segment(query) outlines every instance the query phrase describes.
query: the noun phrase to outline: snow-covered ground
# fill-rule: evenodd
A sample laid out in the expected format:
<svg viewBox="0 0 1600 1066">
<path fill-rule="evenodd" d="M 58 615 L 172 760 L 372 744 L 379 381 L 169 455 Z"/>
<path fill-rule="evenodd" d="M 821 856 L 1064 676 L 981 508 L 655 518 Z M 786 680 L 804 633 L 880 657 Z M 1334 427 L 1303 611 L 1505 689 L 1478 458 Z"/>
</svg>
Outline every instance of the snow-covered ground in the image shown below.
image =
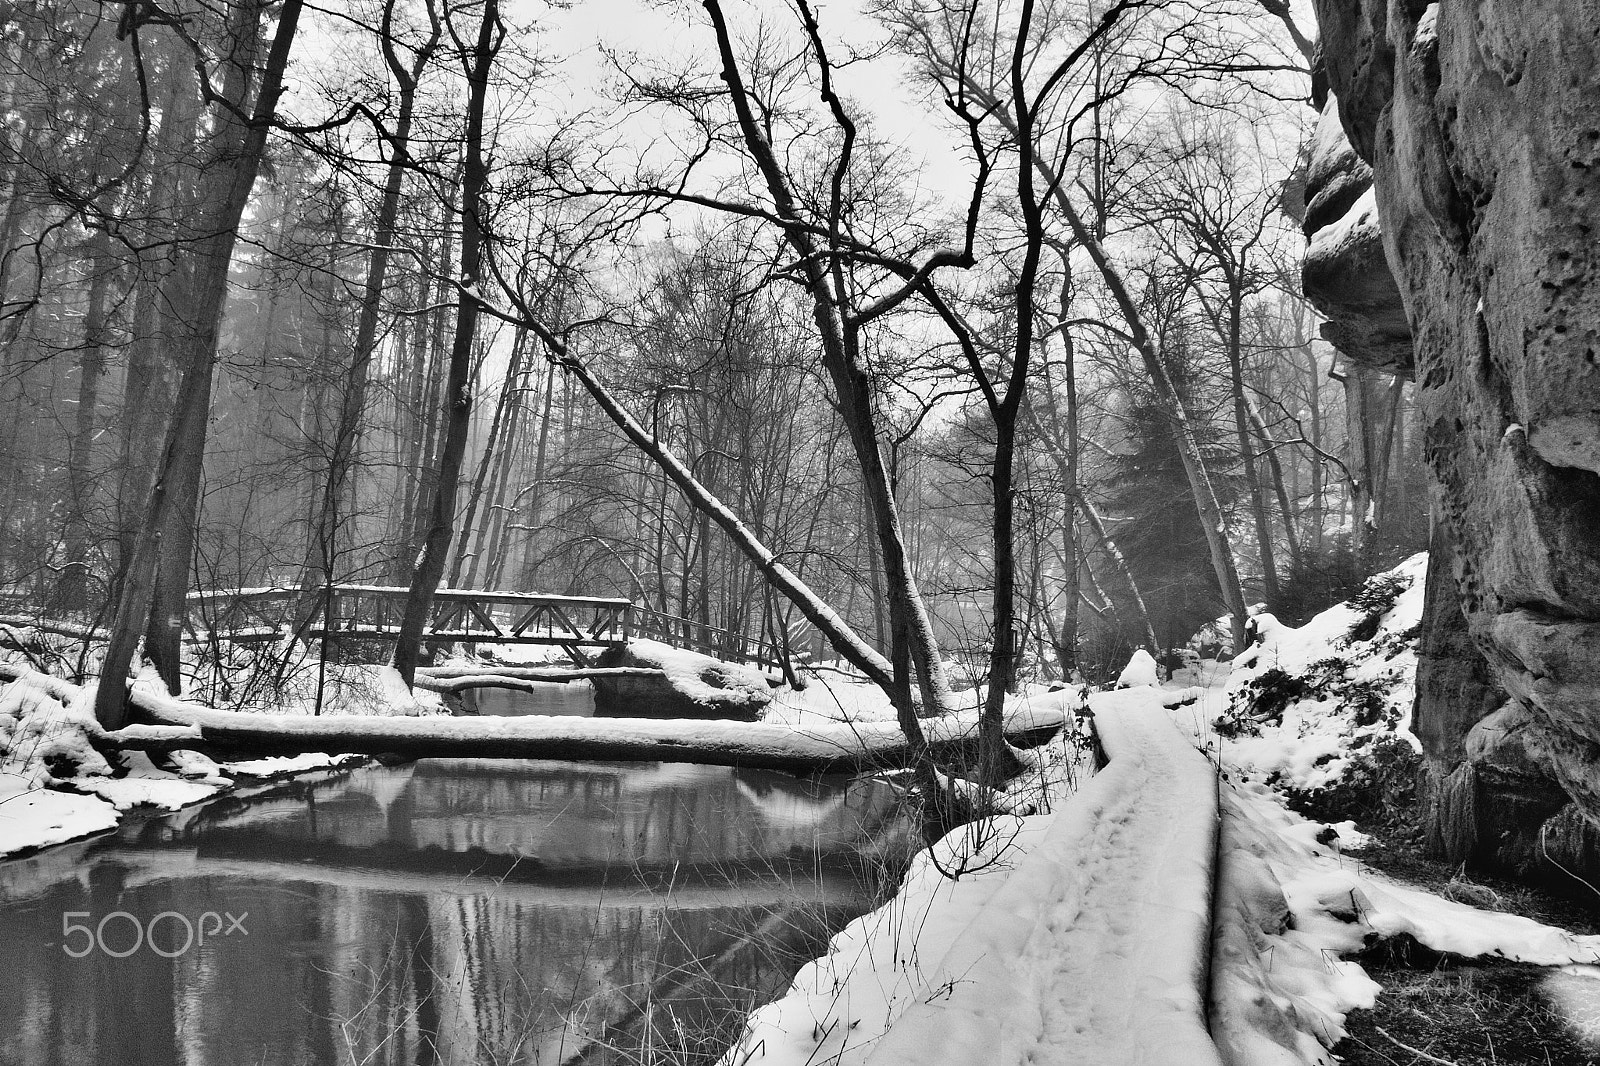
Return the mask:
<svg viewBox="0 0 1600 1066">
<path fill-rule="evenodd" d="M 748 1030 L 723 1062 L 805 1066 L 820 1064 L 1094 1062 L 1206 1063 L 1218 1061 L 1204 1028 L 1201 994 L 1207 949 L 1210 866 L 1216 823 L 1212 771 L 1202 755 L 1169 721 L 1161 689 L 1143 687 L 1092 696 L 1091 705 L 1112 761 L 1070 796 L 1059 795 L 1052 812 L 1025 817 L 1005 815 L 959 828 L 916 857 L 898 895 L 836 936 L 827 955 L 801 970 L 787 996 L 753 1014 Z"/>
</svg>

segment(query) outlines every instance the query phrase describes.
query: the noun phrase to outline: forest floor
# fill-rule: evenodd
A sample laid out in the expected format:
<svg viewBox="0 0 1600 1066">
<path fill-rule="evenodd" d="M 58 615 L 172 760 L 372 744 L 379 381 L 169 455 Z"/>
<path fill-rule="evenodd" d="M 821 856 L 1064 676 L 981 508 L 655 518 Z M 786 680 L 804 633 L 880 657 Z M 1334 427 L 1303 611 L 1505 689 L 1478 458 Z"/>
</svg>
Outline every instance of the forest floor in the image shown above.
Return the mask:
<svg viewBox="0 0 1600 1066">
<path fill-rule="evenodd" d="M 1346 1018 L 1347 1037 L 1333 1049 L 1343 1062 L 1355 1066 L 1410 1066 L 1417 1063 L 1448 1063 L 1454 1066 L 1600 1066 L 1600 996 L 1595 993 L 1594 967 L 1545 967 L 1491 958 L 1470 959 L 1432 951 L 1408 938 L 1399 938 L 1356 957 L 1368 974 L 1383 987 L 1372 1010 L 1356 1010 Z M 1520 915 L 1585 936 L 1600 933 L 1600 896 L 1588 902 L 1528 884 L 1487 876 L 1465 877 L 1458 867 L 1422 856 L 1414 834 L 1389 826 L 1375 831 L 1366 847 L 1348 853 L 1368 866 L 1402 882 L 1486 909 Z"/>
</svg>

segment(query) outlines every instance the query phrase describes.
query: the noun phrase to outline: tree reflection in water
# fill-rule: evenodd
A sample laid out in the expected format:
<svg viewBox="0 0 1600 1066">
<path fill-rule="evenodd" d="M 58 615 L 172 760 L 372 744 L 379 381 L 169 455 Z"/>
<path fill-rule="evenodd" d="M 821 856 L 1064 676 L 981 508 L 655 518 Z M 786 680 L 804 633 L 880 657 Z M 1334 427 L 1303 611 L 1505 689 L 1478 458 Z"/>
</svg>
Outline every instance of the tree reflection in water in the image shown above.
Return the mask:
<svg viewBox="0 0 1600 1066">
<path fill-rule="evenodd" d="M 0 889 L 9 928 L 0 956 L 11 994 L 0 998 L 0 1062 L 277 1064 L 346 1063 L 616 1063 L 711 1060 L 732 1040 L 745 1010 L 781 991 L 799 964 L 823 950 L 828 935 L 869 905 L 878 869 L 909 840 L 888 790 L 867 781 L 801 781 L 784 775 L 709 767 L 443 760 L 355 771 L 323 781 L 290 785 L 248 802 L 227 801 L 126 827 L 112 836 L 0 865 Z M 219 938 L 169 959 L 146 948 L 124 958 L 68 958 L 62 950 L 62 912 L 188 915 L 247 912 L 248 937 Z"/>
</svg>

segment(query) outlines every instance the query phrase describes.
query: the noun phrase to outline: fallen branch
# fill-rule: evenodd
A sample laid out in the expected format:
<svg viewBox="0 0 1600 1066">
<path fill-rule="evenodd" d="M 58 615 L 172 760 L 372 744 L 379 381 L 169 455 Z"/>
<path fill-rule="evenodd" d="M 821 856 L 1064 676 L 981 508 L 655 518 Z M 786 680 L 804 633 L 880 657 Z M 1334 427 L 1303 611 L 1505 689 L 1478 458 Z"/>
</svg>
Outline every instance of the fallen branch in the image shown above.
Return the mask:
<svg viewBox="0 0 1600 1066">
<path fill-rule="evenodd" d="M 91 640 L 104 639 L 108 634 L 108 630 L 100 627 L 88 626 L 67 621 L 16 615 L 0 616 L 0 625 L 18 630 L 33 630 L 37 632 L 81 640 Z"/>
<path fill-rule="evenodd" d="M 470 688 L 494 687 L 534 692 L 538 684 L 563 683 L 601 678 L 665 678 L 665 670 L 644 667 L 576 668 L 549 667 L 545 668 L 511 667 L 502 668 L 468 667 L 419 668 L 414 682 L 417 687 L 441 693 L 457 693 Z"/>
<path fill-rule="evenodd" d="M 1456 1062 L 1439 1057 L 1422 1050 L 1413 1047 L 1401 1041 L 1394 1037 L 1381 1027 L 1375 1027 L 1376 1031 L 1398 1047 L 1420 1059 L 1443 1066 L 1460 1066 Z"/>
</svg>

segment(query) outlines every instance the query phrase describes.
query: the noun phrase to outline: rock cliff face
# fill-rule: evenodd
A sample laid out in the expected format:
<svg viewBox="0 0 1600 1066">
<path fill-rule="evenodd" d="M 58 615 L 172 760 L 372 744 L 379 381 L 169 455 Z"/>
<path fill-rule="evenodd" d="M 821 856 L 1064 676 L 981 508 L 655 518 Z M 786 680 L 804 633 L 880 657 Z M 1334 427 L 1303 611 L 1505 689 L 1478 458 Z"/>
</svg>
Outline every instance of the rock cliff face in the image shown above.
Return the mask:
<svg viewBox="0 0 1600 1066">
<path fill-rule="evenodd" d="M 1401 295 L 1386 259 L 1378 217 L 1371 167 L 1354 151 L 1340 124 L 1337 101 L 1330 97 L 1322 107 L 1307 171 L 1306 210 L 1302 226 L 1310 239 L 1301 271 L 1304 292 L 1325 318 L 1321 335 L 1352 361 L 1376 370 L 1411 378 L 1414 369 L 1412 338 Z"/>
<path fill-rule="evenodd" d="M 1564 812 L 1560 837 L 1587 852 L 1600 818 L 1600 3 L 1595 0 L 1483 0 L 1428 4 L 1407 0 L 1315 0 L 1328 82 L 1349 144 L 1373 172 L 1372 202 L 1410 333 L 1438 514 L 1450 543 L 1460 622 L 1453 623 L 1448 585 L 1439 589 L 1418 711 L 1436 788 L 1435 829 L 1452 854 L 1526 864 L 1542 821 L 1569 796 L 1582 818 Z M 1324 159 L 1325 218 L 1339 202 L 1349 204 L 1314 239 L 1307 287 L 1361 319 L 1360 274 L 1339 284 L 1339 267 L 1370 263 L 1372 219 L 1350 195 L 1360 168 Z M 1353 357 L 1404 370 L 1393 350 L 1396 322 L 1379 294 L 1371 318 L 1347 328 L 1330 309 L 1330 336 Z"/>
</svg>

